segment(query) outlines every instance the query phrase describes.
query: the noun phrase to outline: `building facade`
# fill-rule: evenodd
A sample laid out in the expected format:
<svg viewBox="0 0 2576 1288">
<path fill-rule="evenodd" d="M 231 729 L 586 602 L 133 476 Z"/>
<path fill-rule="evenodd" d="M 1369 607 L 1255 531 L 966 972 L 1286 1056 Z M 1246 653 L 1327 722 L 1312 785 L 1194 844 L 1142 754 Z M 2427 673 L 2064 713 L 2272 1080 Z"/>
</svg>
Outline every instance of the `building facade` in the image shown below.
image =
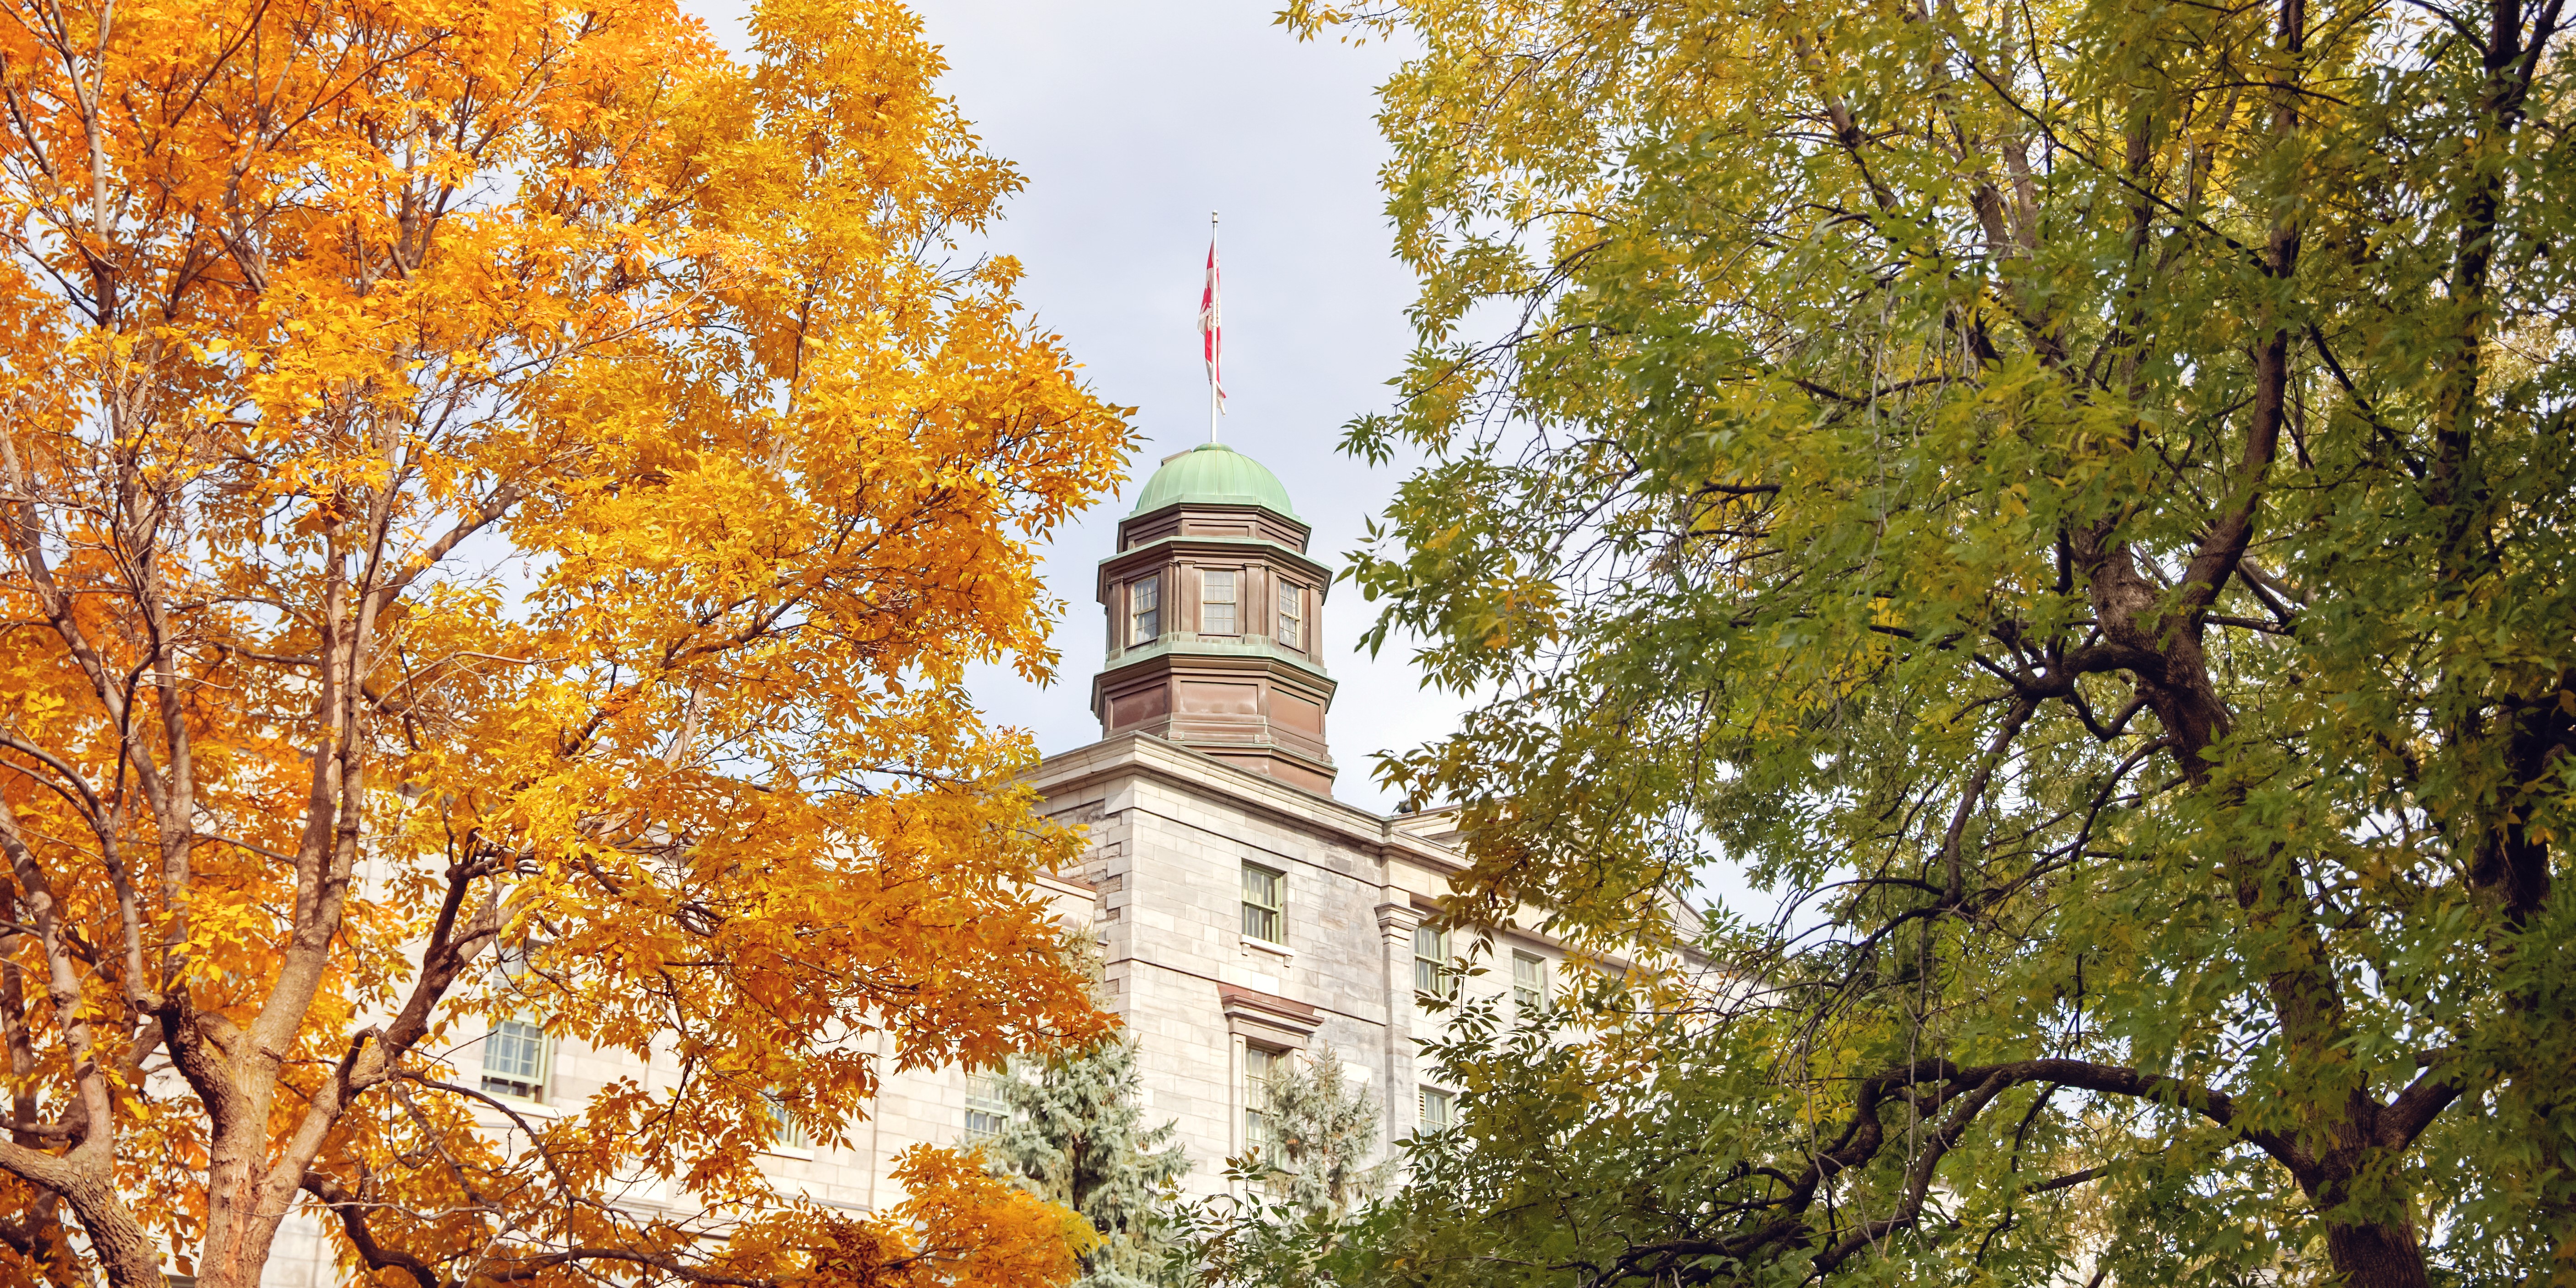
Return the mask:
<svg viewBox="0 0 2576 1288">
<path fill-rule="evenodd" d="M 1192 1164 L 1183 1190 L 1202 1195 L 1225 1190 L 1224 1160 L 1243 1153 L 1261 1131 L 1263 1081 L 1286 1061 L 1332 1057 L 1382 1108 L 1380 1151 L 1449 1112 L 1450 1092 L 1427 1079 L 1416 1045 L 1428 1031 L 1417 993 L 1434 987 L 1495 994 L 1507 1008 L 1546 1006 L 1561 953 L 1536 935 L 1481 944 L 1483 974 L 1456 981 L 1445 967 L 1469 948 L 1423 928 L 1460 864 L 1445 812 L 1383 817 L 1333 798 L 1336 770 L 1325 728 L 1335 686 L 1319 650 L 1330 571 L 1306 552 L 1310 531 L 1270 471 L 1232 448 L 1209 445 L 1165 459 L 1100 565 L 1099 595 L 1108 629 L 1105 663 L 1090 690 L 1102 740 L 1048 757 L 1032 773 L 1044 813 L 1087 838 L 1078 866 L 1042 881 L 1067 925 L 1092 928 L 1101 947 L 1107 1000 L 1138 1045 L 1147 1121 L 1176 1123 Z M 779 1145 L 765 1163 L 783 1189 L 849 1212 L 898 1202 L 891 1162 L 912 1144 L 965 1145 L 1000 1125 L 988 1077 L 952 1070 L 891 1073 L 845 1146 Z M 625 1052 L 588 1050 L 521 1024 L 482 1035 L 455 1054 L 460 1067 L 533 1119 L 570 1111 L 616 1079 L 653 1077 Z M 265 1282 L 272 1288 L 315 1288 L 340 1281 L 318 1221 L 299 1213 L 282 1233 Z M 645 1208 L 680 1198 L 639 1188 L 625 1200 Z M 485 1127 L 512 1130 L 498 1114 Z"/>
</svg>

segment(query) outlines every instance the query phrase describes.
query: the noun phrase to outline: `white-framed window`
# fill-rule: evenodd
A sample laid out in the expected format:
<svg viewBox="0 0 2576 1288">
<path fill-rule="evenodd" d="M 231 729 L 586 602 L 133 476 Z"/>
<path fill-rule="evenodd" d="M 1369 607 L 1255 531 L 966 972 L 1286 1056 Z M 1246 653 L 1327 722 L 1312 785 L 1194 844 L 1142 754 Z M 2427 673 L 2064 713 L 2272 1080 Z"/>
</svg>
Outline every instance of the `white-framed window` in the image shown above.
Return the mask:
<svg viewBox="0 0 2576 1288">
<path fill-rule="evenodd" d="M 1437 996 L 1453 996 L 1457 988 L 1457 978 L 1450 966 L 1450 938 L 1447 932 L 1427 926 L 1416 926 L 1414 933 L 1414 976 L 1415 992 Z"/>
<path fill-rule="evenodd" d="M 508 1019 L 495 1022 L 482 1043 L 481 1089 L 489 1095 L 541 1103 L 544 1099 L 550 1053 L 548 1040 L 541 1026 L 524 1020 Z"/>
<path fill-rule="evenodd" d="M 1286 1071 L 1287 1053 L 1248 1045 L 1245 1049 L 1245 1142 L 1247 1149 L 1268 1149 L 1275 1143 L 1270 1109 L 1272 1085 L 1277 1077 Z"/>
<path fill-rule="evenodd" d="M 1532 1018 L 1544 1014 L 1548 1007 L 1548 963 L 1542 958 L 1529 953 L 1516 951 L 1513 956 L 1513 995 L 1517 1013 L 1524 1018 Z"/>
<path fill-rule="evenodd" d="M 1242 867 L 1242 932 L 1245 936 L 1273 943 L 1284 943 L 1284 873 L 1246 861 Z"/>
<path fill-rule="evenodd" d="M 1240 575 L 1237 571 L 1210 569 L 1201 572 L 1200 633 L 1210 635 L 1235 635 L 1240 633 L 1239 596 Z"/>
<path fill-rule="evenodd" d="M 1276 639 L 1282 645 L 1292 650 L 1303 651 L 1304 629 L 1303 588 L 1281 578 L 1277 583 Z"/>
<path fill-rule="evenodd" d="M 771 1147 L 801 1149 L 810 1144 L 803 1128 L 789 1111 L 784 1096 L 777 1091 L 764 1093 L 761 1101 L 762 1107 L 773 1127 Z"/>
<path fill-rule="evenodd" d="M 969 1141 L 989 1140 L 999 1135 L 1010 1118 L 1010 1106 L 1001 1095 L 998 1074 L 969 1074 L 966 1087 L 965 1135 Z"/>
<path fill-rule="evenodd" d="M 1126 643 L 1131 646 L 1146 644 L 1158 638 L 1160 630 L 1159 595 L 1159 575 L 1150 575 L 1128 583 L 1128 633 Z"/>
<path fill-rule="evenodd" d="M 1453 1125 L 1454 1102 L 1451 1092 L 1417 1084 L 1418 1130 L 1422 1132 L 1445 1130 Z"/>
</svg>

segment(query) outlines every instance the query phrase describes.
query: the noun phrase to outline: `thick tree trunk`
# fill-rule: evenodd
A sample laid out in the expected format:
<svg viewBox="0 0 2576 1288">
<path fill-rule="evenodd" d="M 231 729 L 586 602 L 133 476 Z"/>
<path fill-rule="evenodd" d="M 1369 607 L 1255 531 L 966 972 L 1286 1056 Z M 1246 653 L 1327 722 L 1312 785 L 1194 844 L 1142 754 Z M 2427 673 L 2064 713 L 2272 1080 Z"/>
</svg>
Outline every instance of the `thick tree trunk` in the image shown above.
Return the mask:
<svg viewBox="0 0 2576 1288">
<path fill-rule="evenodd" d="M 274 1077 L 255 1070 L 247 1073 L 227 1059 L 221 1101 L 208 1103 L 213 1122 L 209 1151 L 206 1227 L 197 1272 L 201 1288 L 258 1288 L 284 1209 L 268 1213 L 261 1202 L 263 1173 L 270 1142 L 267 1130 Z M 235 1043 L 248 1041 L 249 1033 L 235 1034 Z"/>
<path fill-rule="evenodd" d="M 2410 1224 L 2327 1225 L 2327 1242 L 2330 1261 L 2346 1288 L 2427 1288 L 2428 1277 L 2421 1246 Z"/>
</svg>

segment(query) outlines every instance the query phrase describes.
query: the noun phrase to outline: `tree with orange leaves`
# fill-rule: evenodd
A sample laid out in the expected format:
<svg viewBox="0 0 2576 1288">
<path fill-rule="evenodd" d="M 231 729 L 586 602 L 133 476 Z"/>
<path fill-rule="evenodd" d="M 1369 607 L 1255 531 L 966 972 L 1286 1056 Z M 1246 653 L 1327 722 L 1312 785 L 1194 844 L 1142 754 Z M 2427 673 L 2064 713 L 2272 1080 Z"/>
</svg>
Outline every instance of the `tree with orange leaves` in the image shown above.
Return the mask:
<svg viewBox="0 0 2576 1288">
<path fill-rule="evenodd" d="M 1011 784 L 1028 742 L 985 724 L 960 687 L 969 663 L 1054 666 L 1030 544 L 1115 479 L 1130 433 L 1014 305 L 1015 264 L 946 259 L 1018 181 L 934 90 L 941 59 L 892 0 L 769 0 L 754 19 L 754 64 L 736 65 L 667 0 L 0 0 L 0 853 L 0 1020 L 9 1096 L 0 1160 L 0 1282 L 159 1284 L 168 1265 L 212 1288 L 251 1288 L 296 1206 L 326 1212 L 350 1270 L 402 1288 L 601 1280 L 1019 1285 L 1064 1279 L 1089 1234 L 1079 1221 L 934 1150 L 904 1160 L 908 1204 L 865 1222 L 779 1195 L 754 1161 L 782 1129 L 837 1141 L 887 1067 L 997 1063 L 1007 1051 L 1093 1040 L 1105 1026 L 1029 882 L 1064 853 Z M 458 1081 L 442 1057 L 483 1023 L 516 1013 L 651 1066 L 559 1119 L 481 1130 L 509 1107 Z M 644 1216 L 615 1200 L 638 1183 L 686 1197 Z"/>
</svg>

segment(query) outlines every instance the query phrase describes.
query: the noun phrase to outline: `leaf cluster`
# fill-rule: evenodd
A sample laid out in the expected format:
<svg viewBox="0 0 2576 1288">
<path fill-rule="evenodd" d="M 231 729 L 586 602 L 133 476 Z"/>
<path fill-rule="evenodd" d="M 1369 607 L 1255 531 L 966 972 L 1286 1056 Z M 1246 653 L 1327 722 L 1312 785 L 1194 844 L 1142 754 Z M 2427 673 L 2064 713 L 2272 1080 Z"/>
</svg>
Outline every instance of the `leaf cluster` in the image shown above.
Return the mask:
<svg viewBox="0 0 2576 1288">
<path fill-rule="evenodd" d="M 1389 1235 L 1397 1258 L 1468 1229 L 1540 1283 L 2017 1277 L 2514 1281 L 2563 1264 L 2570 1237 L 2567 825 L 2576 795 L 2576 455 L 2570 448 L 2568 63 L 2560 5 L 1755 3 L 1419 0 L 1371 9 L 1292 6 L 1292 25 L 1401 36 L 1418 50 L 1382 89 L 1398 250 L 1420 274 L 1419 340 L 1394 413 L 1353 422 L 1351 451 L 1426 450 L 1350 573 L 1439 682 L 1481 698 L 1459 734 L 1381 765 L 1401 793 L 1461 803 L 1473 863 L 1454 917 L 1491 924 L 1538 905 L 1566 939 L 1671 952 L 1696 946 L 1668 909 L 1720 864 L 1778 900 L 1740 934 L 1707 946 L 1723 975 L 1694 991 L 1643 981 L 1632 1005 L 1661 1098 L 1574 1114 L 1598 1148 L 1567 1152 L 1551 1117 L 1489 1098 L 1469 1171 L 1427 1170 L 1403 1203 L 1455 1204 Z M 1542 1220 L 1558 1163 L 1603 1168 L 1602 1204 Z M 2090 1211 L 2025 1219 L 2034 1146 Z M 1587 1100 L 1546 1061 L 1511 1089 L 1532 1111 Z M 1447 1282 L 1499 1262 L 1373 1261 L 1389 1282 Z M 1619 1178 L 1679 1175 L 1694 1203 Z M 1697 1123 L 1714 1151 L 1705 1170 L 1681 1146 Z"/>
</svg>

